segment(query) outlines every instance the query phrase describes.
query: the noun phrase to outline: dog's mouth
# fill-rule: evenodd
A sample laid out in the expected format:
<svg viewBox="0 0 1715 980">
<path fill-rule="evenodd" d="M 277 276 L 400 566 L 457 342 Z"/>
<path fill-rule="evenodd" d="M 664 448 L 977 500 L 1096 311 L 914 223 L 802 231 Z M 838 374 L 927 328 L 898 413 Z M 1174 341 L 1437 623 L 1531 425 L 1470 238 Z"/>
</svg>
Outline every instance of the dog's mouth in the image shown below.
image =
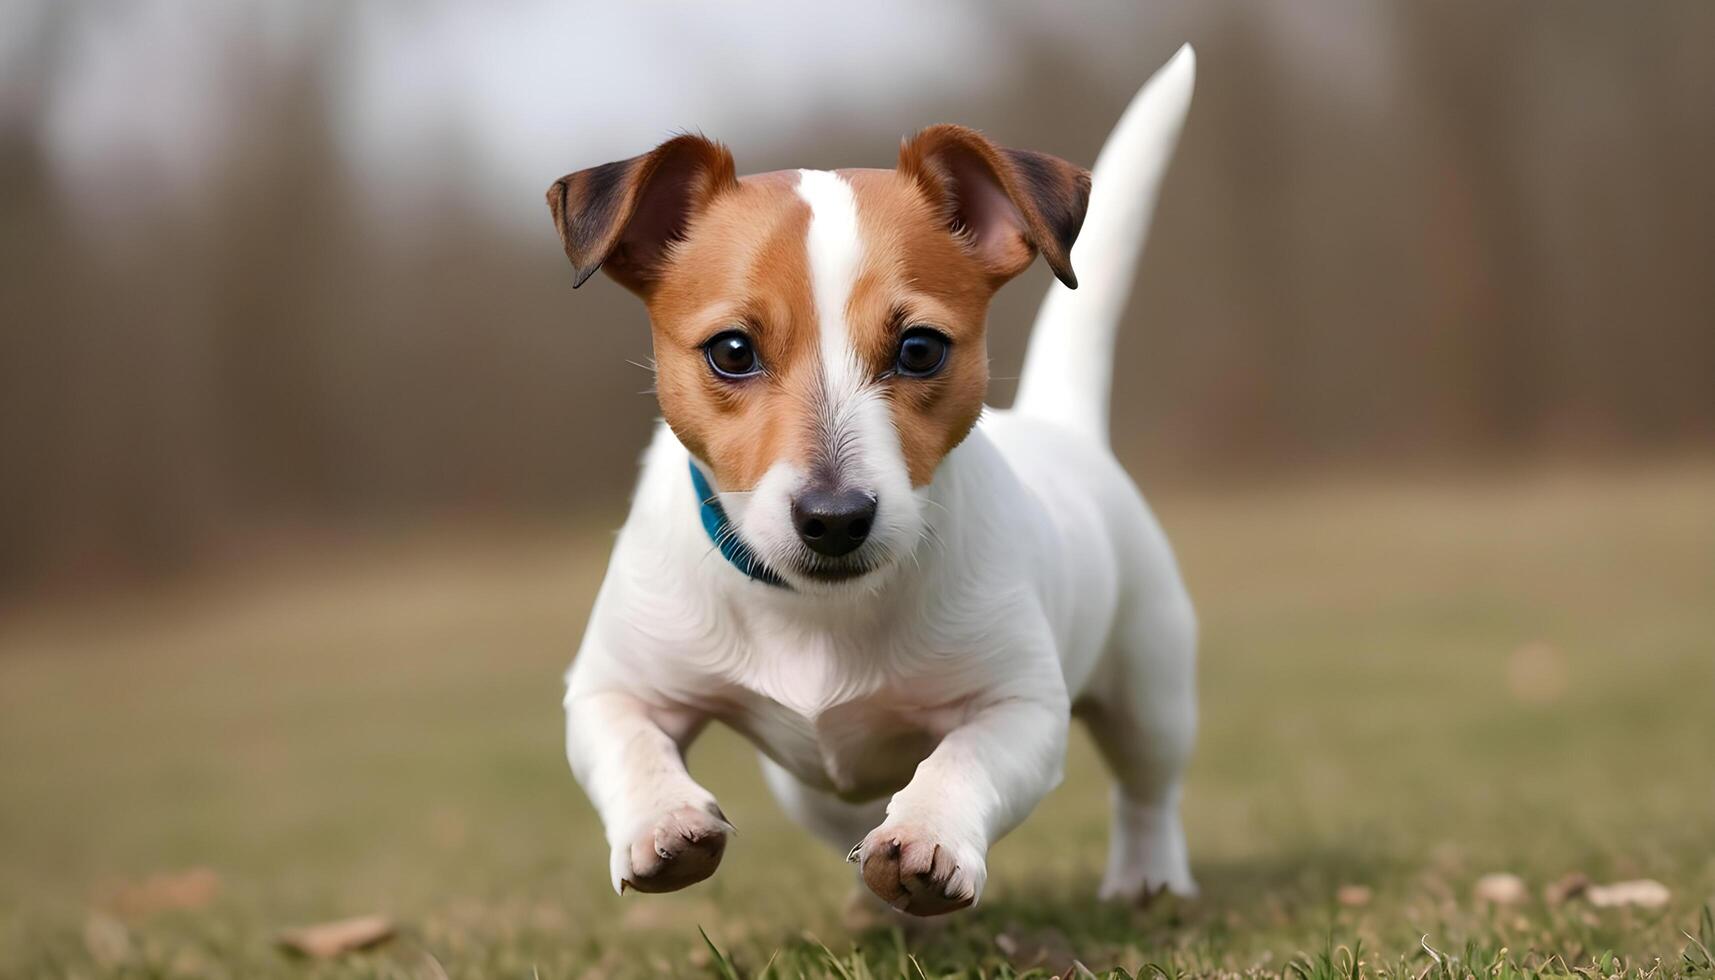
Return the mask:
<svg viewBox="0 0 1715 980">
<path fill-rule="evenodd" d="M 860 559 L 846 560 L 834 560 L 820 559 L 813 562 L 801 562 L 792 570 L 799 575 L 816 582 L 835 584 L 852 581 L 864 577 L 880 567 L 877 563 Z"/>
</svg>

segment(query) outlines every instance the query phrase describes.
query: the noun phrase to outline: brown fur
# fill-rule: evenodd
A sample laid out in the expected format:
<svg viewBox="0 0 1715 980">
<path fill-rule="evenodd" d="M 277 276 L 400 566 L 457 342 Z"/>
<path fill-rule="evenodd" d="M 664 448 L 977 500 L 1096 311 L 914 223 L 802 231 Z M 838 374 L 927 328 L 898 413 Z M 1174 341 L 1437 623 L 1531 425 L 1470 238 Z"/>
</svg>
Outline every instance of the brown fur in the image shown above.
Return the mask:
<svg viewBox="0 0 1715 980">
<path fill-rule="evenodd" d="M 663 273 L 663 254 L 668 244 L 683 235 L 689 221 L 717 195 L 736 185 L 735 168 L 730 152 L 722 145 L 700 136 L 682 135 L 662 144 L 647 154 L 569 174 L 552 184 L 546 198 L 566 253 L 574 268 L 574 288 L 582 285 L 597 269 L 605 266 L 610 276 L 634 292 L 643 293 Z"/>
<path fill-rule="evenodd" d="M 723 490 L 752 490 L 775 461 L 790 460 L 809 470 L 818 453 L 817 409 L 821 395 L 819 333 L 806 251 L 810 207 L 797 195 L 795 171 L 735 179 L 726 149 L 699 137 L 681 137 L 641 157 L 567 176 L 550 189 L 549 204 L 580 281 L 599 265 L 645 300 L 653 327 L 658 395 L 665 420 L 690 452 L 710 465 Z M 1068 259 L 1088 195 L 1088 173 L 1049 156 L 997 147 L 970 129 L 933 126 L 904 145 L 898 170 L 841 170 L 854 189 L 863 259 L 845 313 L 851 342 L 875 379 L 892 371 L 903 331 L 914 326 L 933 327 L 952 340 L 947 366 L 931 378 L 887 377 L 882 383 L 913 485 L 928 484 L 943 457 L 969 433 L 981 411 L 987 386 L 986 311 L 995 289 L 1023 269 L 1039 248 L 1061 278 L 1075 285 Z M 766 373 L 740 381 L 720 379 L 707 366 L 703 346 L 716 335 L 733 328 L 750 335 Z"/>
<path fill-rule="evenodd" d="M 926 128 L 902 144 L 897 170 L 914 178 L 941 207 L 948 221 L 958 227 L 997 280 L 996 286 L 1021 272 L 1039 250 L 1057 277 L 1070 288 L 1078 287 L 1069 253 L 1084 220 L 1090 189 L 1089 172 L 1048 154 L 1000 147 L 973 129 L 945 124 Z"/>
<path fill-rule="evenodd" d="M 989 381 L 985 313 L 996 286 L 981 265 L 946 230 L 937 207 L 914 182 L 893 170 L 842 171 L 854 188 L 866 256 L 848 305 L 847 322 L 853 344 L 878 375 L 892 367 L 903 330 L 914 325 L 932 326 L 953 340 L 947 364 L 940 374 L 930 378 L 894 378 L 887 386 L 893 417 L 913 486 L 928 484 L 941 459 L 967 435 L 980 414 Z"/>
<path fill-rule="evenodd" d="M 805 460 L 810 452 L 812 406 L 818 394 L 817 323 L 804 243 L 810 217 L 810 207 L 794 193 L 795 173 L 748 178 L 714 202 L 694 222 L 687 237 L 671 250 L 671 273 L 646 299 L 654 332 L 658 395 L 665 419 L 688 450 L 712 466 L 718 484 L 728 490 L 751 490 L 778 458 Z M 736 383 L 715 377 L 706 362 L 702 346 L 719 333 L 737 327 L 751 336 L 766 374 Z"/>
</svg>

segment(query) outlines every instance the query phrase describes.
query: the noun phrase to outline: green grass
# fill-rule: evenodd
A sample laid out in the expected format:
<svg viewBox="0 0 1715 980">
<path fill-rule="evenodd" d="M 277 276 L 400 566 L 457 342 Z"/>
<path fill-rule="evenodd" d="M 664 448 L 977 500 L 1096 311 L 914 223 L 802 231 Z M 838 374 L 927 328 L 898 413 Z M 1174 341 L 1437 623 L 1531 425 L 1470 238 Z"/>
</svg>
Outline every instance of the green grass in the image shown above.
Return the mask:
<svg viewBox="0 0 1715 980">
<path fill-rule="evenodd" d="M 1303 978 L 1365 975 L 1506 977 L 1528 972 L 1715 976 L 1693 937 L 1715 890 L 1715 469 L 1692 467 L 1647 472 L 1158 495 L 1203 615 L 1202 736 L 1185 803 L 1200 901 L 1121 910 L 1092 901 L 1105 841 L 1105 780 L 1086 742 L 1076 741 L 1065 785 L 992 854 L 988 891 L 980 909 L 923 936 L 841 924 L 852 871 L 775 811 L 745 745 L 718 731 L 696 747 L 691 764 L 741 830 L 714 879 L 675 896 L 611 895 L 599 829 L 561 759 L 558 681 L 600 574 L 607 533 L 560 528 L 526 536 L 365 548 L 361 556 L 295 561 L 140 595 L 0 612 L 0 976 L 434 977 L 437 962 L 450 977 L 693 976 L 1001 976 L 1070 964 L 1162 975 L 1257 972 Z M 289 959 L 272 945 L 278 929 L 372 911 L 396 917 L 402 935 L 379 949 L 323 964 Z M 1573 870 L 1600 880 L 1652 876 L 1673 890 L 1665 910 L 1545 903 L 1540 888 Z M 186 868 L 212 868 L 222 887 L 206 905 L 171 910 L 125 884 Z M 1493 870 L 1522 875 L 1536 898 L 1496 911 L 1472 900 L 1473 881 Z M 1361 908 L 1334 900 L 1348 883 L 1374 892 Z"/>
</svg>

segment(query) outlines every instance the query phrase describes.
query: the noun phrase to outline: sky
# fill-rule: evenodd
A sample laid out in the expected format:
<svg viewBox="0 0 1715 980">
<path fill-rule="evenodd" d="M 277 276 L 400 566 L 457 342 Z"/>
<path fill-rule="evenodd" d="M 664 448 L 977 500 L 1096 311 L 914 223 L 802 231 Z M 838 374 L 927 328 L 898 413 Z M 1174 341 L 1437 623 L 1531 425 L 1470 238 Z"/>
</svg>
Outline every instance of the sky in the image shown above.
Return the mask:
<svg viewBox="0 0 1715 980">
<path fill-rule="evenodd" d="M 822 118 L 898 117 L 913 126 L 946 120 L 914 119 L 913 102 L 980 103 L 1027 63 L 1025 46 L 1070 46 L 1120 93 L 1140 84 L 1158 65 L 1139 63 L 1136 13 L 1111 2 L 1060 4 L 874 0 L 859 4 L 806 4 L 792 0 L 595 3 L 530 0 L 476 4 L 434 0 L 379 0 L 344 8 L 268 0 L 88 2 L 56 9 L 65 18 L 63 47 L 36 41 L 55 0 L 13 0 L 0 8 L 0 114 L 11 115 L 38 100 L 48 158 L 70 191 L 81 192 L 120 178 L 151 202 L 190 198 L 241 148 L 243 114 L 263 96 L 268 77 L 309 56 L 327 82 L 339 151 L 379 211 L 410 207 L 428 182 L 518 224 L 538 222 L 539 201 L 519 193 L 571 170 L 637 154 L 677 131 L 696 129 L 734 145 L 743 171 L 745 148 L 763 150 Z M 1385 106 L 1390 55 L 1377 45 L 1387 8 L 1355 0 L 1261 6 L 1256 24 L 1323 78 L 1328 97 Z M 1150 10 L 1151 29 L 1174 36 L 1158 48 L 1168 53 L 1218 10 L 1185 3 Z M 49 65 L 38 55 L 44 46 L 60 52 Z"/>
<path fill-rule="evenodd" d="M 335 25 L 318 24 L 314 7 L 250 0 L 195 4 L 153 0 L 72 7 L 62 55 L 41 80 L 31 79 L 24 40 L 36 36 L 47 2 L 0 8 L 0 36 L 8 36 L 7 106 L 25 97 L 43 100 L 44 139 L 54 170 L 76 190 L 118 179 L 171 200 L 215 177 L 243 134 L 242 117 L 258 93 L 256 80 L 304 55 L 324 60 L 339 150 L 380 207 L 403 206 L 388 190 L 418 199 L 423 181 L 441 181 L 460 194 L 500 188 L 486 205 L 521 221 L 536 222 L 538 203 L 510 192 L 520 181 L 535 186 L 571 169 L 636 154 L 678 130 L 696 128 L 738 145 L 767 145 L 826 112 L 884 111 L 929 91 L 978 94 L 1005 71 L 1010 40 L 975 3 L 915 4 L 898 0 L 811 8 L 791 0 L 751 0 L 735 18 L 728 5 L 696 3 L 571 4 L 534 0 L 500 4 L 368 3 Z"/>
</svg>

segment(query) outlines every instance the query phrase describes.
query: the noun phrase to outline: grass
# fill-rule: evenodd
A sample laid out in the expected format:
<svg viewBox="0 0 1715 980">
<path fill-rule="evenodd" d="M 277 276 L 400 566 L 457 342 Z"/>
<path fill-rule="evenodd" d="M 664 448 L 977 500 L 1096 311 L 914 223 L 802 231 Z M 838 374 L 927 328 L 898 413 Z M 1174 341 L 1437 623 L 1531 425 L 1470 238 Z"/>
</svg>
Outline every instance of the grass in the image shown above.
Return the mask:
<svg viewBox="0 0 1715 980">
<path fill-rule="evenodd" d="M 674 896 L 611 895 L 599 829 L 561 760 L 558 682 L 601 571 L 607 534 L 563 528 L 517 537 L 364 548 L 362 555 L 280 564 L 132 596 L 12 609 L 0 615 L 0 977 L 551 977 L 628 975 L 880 977 L 1061 972 L 1072 963 L 1153 976 L 1251 972 L 1290 976 L 1715 975 L 1708 904 L 1715 896 L 1715 468 L 1681 467 L 1637 473 L 1304 487 L 1157 497 L 1204 615 L 1203 733 L 1185 801 L 1201 900 L 1121 910 L 1092 901 L 1105 839 L 1104 778 L 1086 742 L 1076 742 L 1066 784 L 992 854 L 989 892 L 976 912 L 922 936 L 842 924 L 851 869 L 785 820 L 766 797 L 750 750 L 722 731 L 704 737 L 691 764 L 741 830 L 715 879 Z M 402 934 L 378 949 L 326 963 L 289 959 L 272 942 L 281 928 L 374 911 L 395 917 Z M 1573 870 L 1599 880 L 1654 877 L 1673 891 L 1665 909 L 1608 909 L 1545 902 L 1540 889 Z M 1496 870 L 1520 874 L 1533 894 L 1523 905 L 1491 909 L 1472 898 L 1475 879 Z M 149 876 L 208 868 L 219 887 L 188 895 Z M 1367 903 L 1341 904 L 1336 893 L 1353 884 L 1370 889 Z"/>
</svg>

